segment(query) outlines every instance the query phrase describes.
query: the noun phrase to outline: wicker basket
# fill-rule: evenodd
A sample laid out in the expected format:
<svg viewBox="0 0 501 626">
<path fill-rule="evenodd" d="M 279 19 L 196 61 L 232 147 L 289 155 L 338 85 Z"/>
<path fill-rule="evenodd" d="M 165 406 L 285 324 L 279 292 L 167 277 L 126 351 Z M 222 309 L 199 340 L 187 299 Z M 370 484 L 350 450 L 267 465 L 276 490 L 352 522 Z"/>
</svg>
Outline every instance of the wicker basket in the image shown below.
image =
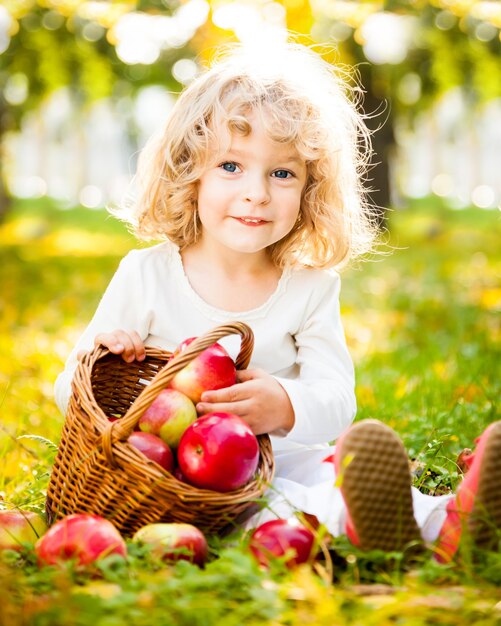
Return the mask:
<svg viewBox="0 0 501 626">
<path fill-rule="evenodd" d="M 241 349 L 236 361 L 237 370 L 247 368 L 253 346 L 253 333 L 247 325 L 238 322 L 218 327 L 195 340 L 185 351 L 170 361 L 171 353 L 154 348 L 146 348 L 146 359 L 141 362 L 125 363 L 122 358 L 101 347 L 85 355 L 78 366 L 73 381 L 73 390 L 59 448 L 49 483 L 46 506 L 49 522 L 71 513 L 90 513 L 100 515 L 112 521 L 125 536 L 131 535 L 144 524 L 158 522 L 185 522 L 194 524 L 206 533 L 221 532 L 243 515 L 264 492 L 273 478 L 274 464 L 270 441 L 267 435 L 259 435 L 260 457 L 258 468 L 252 480 L 240 489 L 224 493 L 198 488 L 181 482 L 126 442 L 142 414 L 177 372 L 204 350 L 226 335 L 241 334 Z M 121 418 L 111 422 L 111 415 Z"/>
</svg>

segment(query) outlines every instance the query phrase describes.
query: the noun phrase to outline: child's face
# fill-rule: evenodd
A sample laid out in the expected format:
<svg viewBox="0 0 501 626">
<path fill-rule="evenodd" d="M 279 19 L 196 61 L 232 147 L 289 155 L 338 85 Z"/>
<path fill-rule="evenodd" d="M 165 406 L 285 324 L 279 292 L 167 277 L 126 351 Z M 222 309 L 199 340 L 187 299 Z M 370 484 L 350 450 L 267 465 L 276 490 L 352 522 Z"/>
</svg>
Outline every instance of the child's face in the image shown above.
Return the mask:
<svg viewBox="0 0 501 626">
<path fill-rule="evenodd" d="M 293 147 L 275 142 L 268 137 L 258 116 L 251 114 L 248 118 L 252 128 L 248 136 L 232 133 L 230 149 L 200 177 L 198 192 L 198 210 L 202 228 L 202 242 L 210 241 L 230 250 L 247 254 L 260 254 L 269 246 L 286 236 L 294 226 L 299 215 L 302 193 L 307 177 L 306 164 L 299 156 Z"/>
</svg>

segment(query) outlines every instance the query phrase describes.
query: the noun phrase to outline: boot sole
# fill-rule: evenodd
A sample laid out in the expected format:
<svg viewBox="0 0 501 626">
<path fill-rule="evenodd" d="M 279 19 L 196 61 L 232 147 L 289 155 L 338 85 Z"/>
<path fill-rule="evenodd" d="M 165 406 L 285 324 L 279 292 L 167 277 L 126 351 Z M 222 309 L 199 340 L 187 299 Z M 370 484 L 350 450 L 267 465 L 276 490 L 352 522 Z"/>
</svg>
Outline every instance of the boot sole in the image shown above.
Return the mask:
<svg viewBox="0 0 501 626">
<path fill-rule="evenodd" d="M 501 530 L 501 421 L 493 426 L 484 450 L 479 476 L 478 488 L 473 507 L 468 523 L 468 528 L 475 545 L 482 548 L 492 547 Z"/>
<path fill-rule="evenodd" d="M 368 550 L 401 551 L 411 543 L 421 544 L 422 540 L 419 528 L 414 517 L 408 456 L 403 444 L 395 433 L 383 423 L 371 420 L 366 420 L 354 425 L 342 440 L 340 455 L 340 488 L 358 537 L 361 549 Z"/>
</svg>

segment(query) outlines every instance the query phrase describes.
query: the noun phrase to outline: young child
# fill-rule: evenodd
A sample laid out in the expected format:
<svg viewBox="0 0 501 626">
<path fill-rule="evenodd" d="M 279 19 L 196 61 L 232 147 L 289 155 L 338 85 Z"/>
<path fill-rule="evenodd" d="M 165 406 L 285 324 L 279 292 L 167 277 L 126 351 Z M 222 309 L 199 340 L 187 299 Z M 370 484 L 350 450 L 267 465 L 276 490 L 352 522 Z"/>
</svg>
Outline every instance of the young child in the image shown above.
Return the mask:
<svg viewBox="0 0 501 626">
<path fill-rule="evenodd" d="M 141 155 L 137 172 L 138 198 L 126 216 L 139 238 L 164 241 L 156 245 L 132 251 L 122 260 L 91 321 L 69 357 L 55 388 L 57 404 L 65 413 L 71 390 L 71 380 L 80 354 L 101 343 L 128 362 L 145 359 L 144 345 L 173 350 L 184 338 L 200 335 L 220 324 L 238 320 L 249 324 L 256 341 L 249 369 L 239 372 L 236 386 L 205 393 L 197 407 L 199 412 L 226 411 L 242 416 L 256 434 L 270 433 L 276 464 L 276 477 L 267 494 L 269 506 L 245 523 L 249 528 L 271 517 L 288 517 L 298 510 L 314 516 L 335 536 L 357 521 L 347 513 L 342 491 L 336 486 L 334 465 L 323 461 L 335 449 L 328 446 L 350 426 L 355 416 L 354 371 L 346 346 L 339 310 L 340 275 L 334 271 L 372 247 L 375 231 L 363 187 L 363 171 L 371 153 L 368 133 L 341 73 L 305 47 L 287 43 L 259 58 L 238 47 L 191 83 L 177 101 L 161 133 L 148 143 Z M 397 500 L 405 490 L 409 513 L 404 521 L 412 527 L 404 539 L 417 537 L 419 525 L 426 540 L 435 539 L 446 516 L 447 497 L 430 498 L 411 488 L 407 468 L 405 482 L 397 488 Z M 383 452 L 394 459 L 394 440 L 384 438 Z M 239 349 L 236 336 L 224 344 L 235 357 Z M 399 502 L 384 517 L 397 520 Z M 373 441 L 363 436 L 370 459 Z M 338 475 L 343 472 L 345 461 L 336 461 Z M 351 469 L 346 465 L 346 486 Z M 356 483 L 364 473 L 358 469 Z"/>
</svg>

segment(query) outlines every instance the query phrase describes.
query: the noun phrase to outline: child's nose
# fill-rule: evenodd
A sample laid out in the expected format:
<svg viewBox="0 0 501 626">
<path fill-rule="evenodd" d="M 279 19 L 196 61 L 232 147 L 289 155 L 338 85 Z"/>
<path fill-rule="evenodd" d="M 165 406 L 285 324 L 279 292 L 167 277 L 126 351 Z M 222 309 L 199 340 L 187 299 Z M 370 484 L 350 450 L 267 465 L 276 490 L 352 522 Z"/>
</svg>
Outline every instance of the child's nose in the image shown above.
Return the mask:
<svg viewBox="0 0 501 626">
<path fill-rule="evenodd" d="M 249 178 L 247 186 L 244 192 L 246 201 L 255 204 L 267 204 L 270 200 L 270 194 L 267 181 L 257 175 Z"/>
</svg>

